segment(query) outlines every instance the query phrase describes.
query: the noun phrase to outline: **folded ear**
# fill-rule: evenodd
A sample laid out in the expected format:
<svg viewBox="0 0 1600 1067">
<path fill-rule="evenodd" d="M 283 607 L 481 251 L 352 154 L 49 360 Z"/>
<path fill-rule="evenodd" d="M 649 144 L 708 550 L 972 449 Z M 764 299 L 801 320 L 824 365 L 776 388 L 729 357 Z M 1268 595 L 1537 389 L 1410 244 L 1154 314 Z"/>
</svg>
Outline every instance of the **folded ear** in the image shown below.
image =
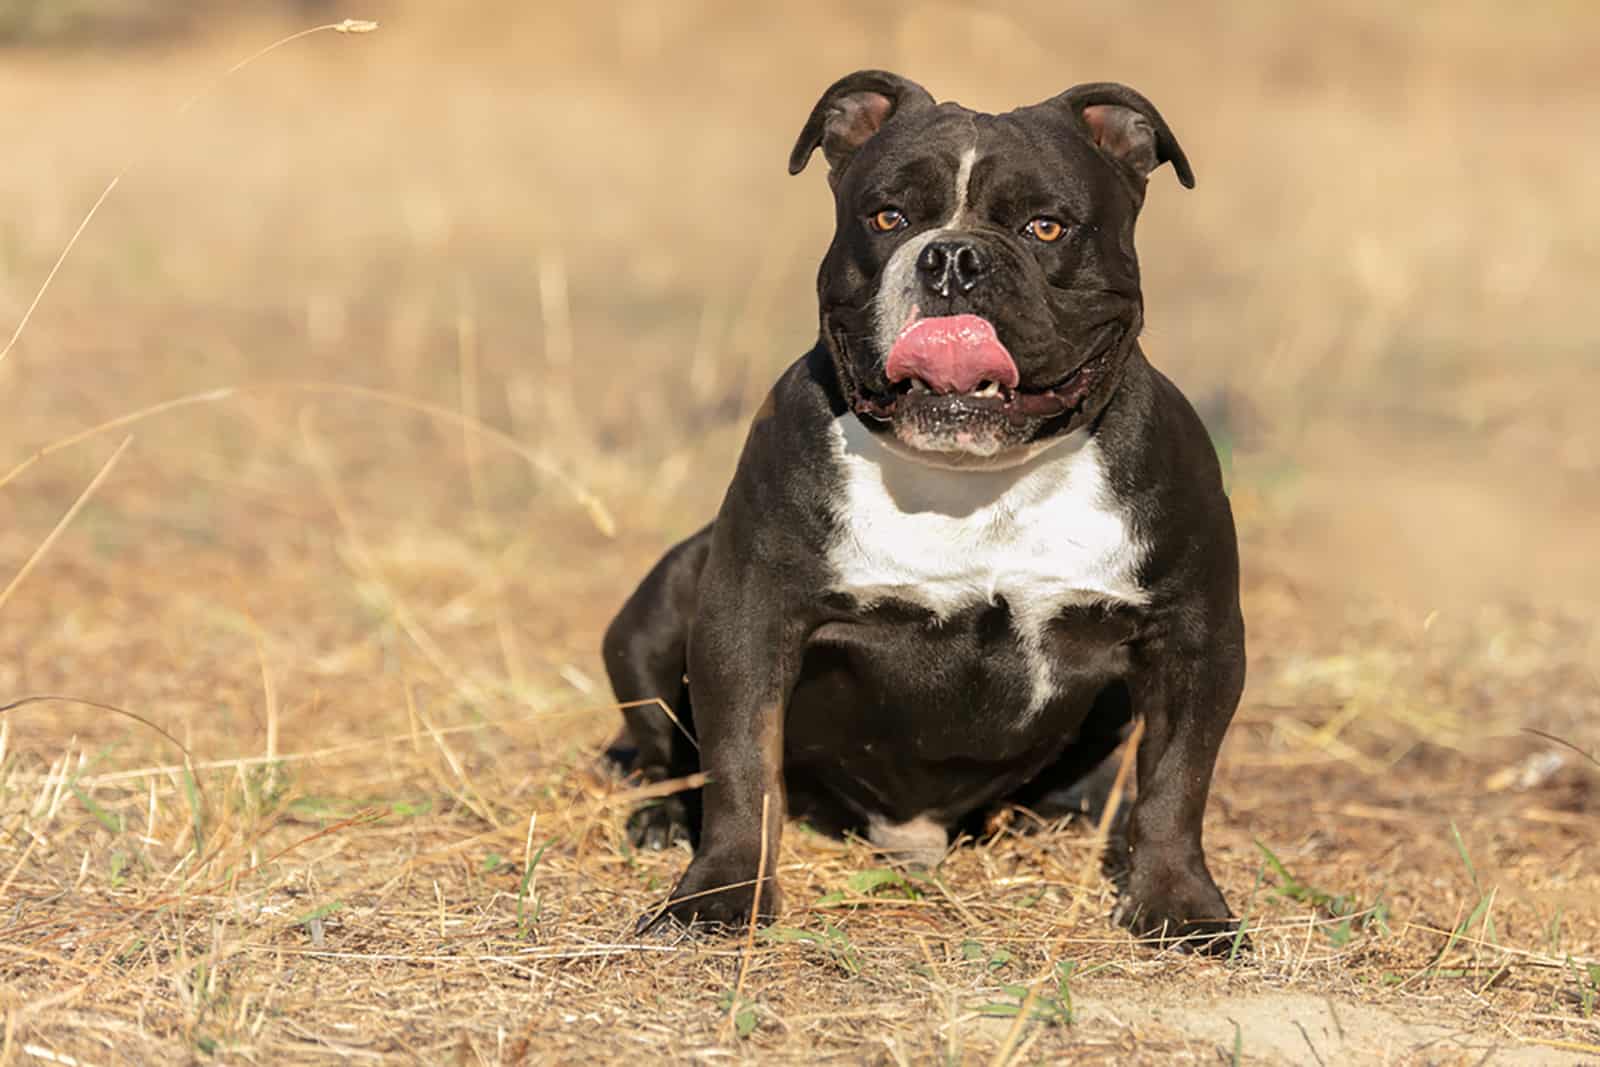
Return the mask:
<svg viewBox="0 0 1600 1067">
<path fill-rule="evenodd" d="M 1151 102 L 1133 89 L 1117 83 L 1091 83 L 1077 86 L 1056 97 L 1052 102 L 1068 107 L 1076 114 L 1097 146 L 1108 156 L 1144 177 L 1166 161 L 1171 163 L 1185 188 L 1194 188 L 1195 178 L 1186 157 L 1170 128 Z"/>
<path fill-rule="evenodd" d="M 896 114 L 933 106 L 934 102 L 930 94 L 918 84 L 893 73 L 877 70 L 861 70 L 841 78 L 826 90 L 812 110 L 796 142 L 789 159 L 789 172 L 796 175 L 804 169 L 815 149 L 821 147 L 830 167 L 830 180 L 834 180 L 857 150 Z"/>
</svg>

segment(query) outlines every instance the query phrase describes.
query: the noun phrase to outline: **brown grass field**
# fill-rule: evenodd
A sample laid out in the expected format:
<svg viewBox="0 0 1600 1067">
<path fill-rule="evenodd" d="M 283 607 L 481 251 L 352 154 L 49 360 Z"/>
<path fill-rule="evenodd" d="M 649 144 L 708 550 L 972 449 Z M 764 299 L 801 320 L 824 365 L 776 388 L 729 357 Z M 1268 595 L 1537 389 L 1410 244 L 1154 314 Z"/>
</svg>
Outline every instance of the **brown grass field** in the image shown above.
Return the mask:
<svg viewBox="0 0 1600 1067">
<path fill-rule="evenodd" d="M 0 703 L 45 696 L 0 715 L 0 1064 L 613 1062 L 1523 1064 L 1600 1063 L 1600 764 L 1600 478 L 1598 7 L 1576 0 L 1543 3 L 1049 4 L 422 3 L 330 12 L 384 20 L 373 35 L 317 33 L 260 58 L 178 111 L 235 62 L 310 22 L 219 20 L 135 43 L 47 41 L 0 50 L 0 334 L 8 337 L 96 196 L 130 162 L 0 368 Z M 1093 827 L 1026 828 L 1024 812 L 920 879 L 886 873 L 867 848 L 791 828 L 777 859 L 789 903 L 779 925 L 748 940 L 635 940 L 632 920 L 661 900 L 688 853 L 635 854 L 620 831 L 636 795 L 598 762 L 619 722 L 596 655 L 602 627 L 657 555 L 716 508 L 748 419 L 772 379 L 814 339 L 813 275 L 832 223 L 824 178 L 785 175 L 788 146 L 823 86 L 869 64 L 909 73 L 942 97 L 997 111 L 1103 77 L 1136 85 L 1161 106 L 1196 164 L 1196 191 L 1156 173 L 1141 228 L 1150 356 L 1196 399 L 1226 456 L 1241 541 L 1252 678 L 1220 764 L 1206 831 L 1212 866 L 1256 946 L 1230 961 L 1160 953 L 1113 928 Z"/>
</svg>

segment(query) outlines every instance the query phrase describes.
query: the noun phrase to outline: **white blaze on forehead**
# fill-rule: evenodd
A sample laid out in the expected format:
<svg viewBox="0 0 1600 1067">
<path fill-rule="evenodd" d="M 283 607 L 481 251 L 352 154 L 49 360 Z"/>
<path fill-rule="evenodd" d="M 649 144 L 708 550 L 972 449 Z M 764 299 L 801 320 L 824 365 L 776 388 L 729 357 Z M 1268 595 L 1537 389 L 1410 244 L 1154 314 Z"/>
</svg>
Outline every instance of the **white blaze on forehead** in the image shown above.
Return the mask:
<svg viewBox="0 0 1600 1067">
<path fill-rule="evenodd" d="M 967 214 L 971 175 L 979 156 L 975 142 L 961 153 L 955 173 L 951 214 L 939 228 L 926 231 L 907 241 L 891 256 L 883 271 L 875 300 L 875 329 L 879 351 L 886 355 L 901 331 L 913 317 L 918 290 L 916 263 L 924 248 L 933 241 L 966 228 L 961 225 Z"/>
<path fill-rule="evenodd" d="M 977 149 L 975 144 L 964 151 L 960 159 L 956 176 L 952 214 L 944 224 L 946 228 L 955 228 L 966 213 L 972 169 L 977 159 Z"/>
</svg>

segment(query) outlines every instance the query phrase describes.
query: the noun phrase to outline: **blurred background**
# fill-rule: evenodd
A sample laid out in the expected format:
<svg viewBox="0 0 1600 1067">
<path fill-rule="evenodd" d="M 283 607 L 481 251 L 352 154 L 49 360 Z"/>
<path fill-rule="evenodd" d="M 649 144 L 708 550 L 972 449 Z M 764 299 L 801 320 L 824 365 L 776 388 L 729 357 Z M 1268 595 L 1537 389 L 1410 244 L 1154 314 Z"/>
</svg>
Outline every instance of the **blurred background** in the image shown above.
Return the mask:
<svg viewBox="0 0 1600 1067">
<path fill-rule="evenodd" d="M 8 464 L 101 421 L 210 389 L 250 387 L 155 415 L 48 454 L 0 492 L 0 549 L 12 570 L 27 559 L 126 431 L 136 443 L 1 614 L 0 690 L 70 689 L 191 714 L 212 704 L 197 692 L 257 685 L 249 634 L 257 626 L 291 680 L 363 688 L 362 655 L 418 656 L 393 605 L 408 604 L 422 666 L 494 691 L 603 698 L 593 650 L 608 613 L 660 551 L 716 508 L 749 415 L 773 378 L 814 339 L 813 276 L 832 222 L 821 172 L 787 177 L 784 154 L 820 89 L 850 68 L 888 66 L 973 107 L 1001 111 L 1085 80 L 1122 79 L 1162 107 L 1196 165 L 1196 191 L 1156 173 L 1139 233 L 1149 317 L 1145 349 L 1196 400 L 1227 460 L 1244 546 L 1260 696 L 1306 663 L 1338 655 L 1426 690 L 1393 649 L 1415 656 L 1425 627 L 1454 663 L 1502 656 L 1574 679 L 1527 712 L 1549 727 L 1593 729 L 1600 442 L 1593 410 L 1600 354 L 1591 293 L 1600 274 L 1599 142 L 1589 133 L 1600 96 L 1591 50 L 1600 13 L 1578 0 L 1511 13 L 1500 3 L 1143 3 L 1131 6 L 824 2 L 802 8 L 722 3 L 319 3 L 8 0 L 1 4 L 0 318 L 10 330 L 99 191 L 125 164 L 134 166 L 87 230 L 0 371 L 9 412 L 0 439 Z M 389 399 L 281 388 L 286 381 L 357 384 L 467 414 L 507 434 L 536 460 Z M 215 83 L 230 65 L 286 32 L 352 15 L 380 19 L 376 34 L 309 36 Z"/>
<path fill-rule="evenodd" d="M 1270 840 L 1294 870 L 1438 929 L 1473 911 L 1479 882 L 1504 887 L 1493 917 L 1527 946 L 1592 953 L 1600 938 L 1593 828 L 1600 775 L 1577 754 L 1522 729 L 1600 747 L 1600 390 L 1599 66 L 1600 8 L 1589 0 L 1045 3 L 387 0 L 0 0 L 0 339 L 9 336 L 87 211 L 127 166 L 0 368 L 0 702 L 47 692 L 134 710 L 190 747 L 210 799 L 181 788 L 177 750 L 155 731 L 99 709 L 63 703 L 22 707 L 0 718 L 0 872 L 22 900 L 7 934 L 55 959 L 78 932 L 177 884 L 193 887 L 369 803 L 390 814 L 384 825 L 345 830 L 274 867 L 239 935 L 277 951 L 316 942 L 300 896 L 362 902 L 360 930 L 384 953 L 405 937 L 444 938 L 446 898 L 483 937 L 525 943 L 523 902 L 499 852 L 377 894 L 398 853 L 451 855 L 481 834 L 528 862 L 530 808 L 559 843 L 544 860 L 555 939 L 602 938 L 657 897 L 682 857 L 637 858 L 622 845 L 595 757 L 618 723 L 596 653 L 605 622 L 660 553 L 715 512 L 750 416 L 774 378 L 815 340 L 814 272 L 832 231 L 822 168 L 789 178 L 786 153 L 820 91 L 850 69 L 886 66 L 970 107 L 1001 111 L 1091 80 L 1126 81 L 1159 105 L 1195 164 L 1196 190 L 1156 172 L 1140 227 L 1149 355 L 1198 405 L 1224 459 L 1241 540 L 1252 677 L 1219 769 L 1208 835 L 1212 866 L 1236 902 L 1263 870 L 1255 840 Z M 96 963 L 108 1012 L 144 1012 L 164 952 L 201 951 L 242 907 L 209 896 L 146 961 Z M 1551 1010 L 1544 977 L 1473 977 L 1461 1004 L 1573 1013 L 1599 977 Z M 147 1063 L 188 1047 L 208 1003 L 176 987 L 151 1013 Z M 330 962 L 299 1003 L 341 1025 L 372 1006 Z M 637 1000 L 595 978 L 590 1001 L 542 1001 L 552 1027 L 580 1002 L 609 1019 Z M 317 32 L 222 75 L 283 35 L 350 17 L 380 20 L 374 34 Z M 478 1019 L 483 1042 L 544 1017 L 509 999 L 504 1017 Z M 55 963 L 12 975 L 41 997 L 79 973 Z M 281 955 L 231 988 L 279 996 Z M 805 851 L 803 901 L 832 890 L 827 866 Z M 1008 889 L 987 866 L 953 877 L 1000 900 Z M 1402 943 L 1410 968 L 1438 961 L 1438 944 L 1419 934 Z M 484 972 L 461 963 L 460 995 L 482 1004 Z M 415 984 L 414 1019 L 437 1016 L 442 994 Z M 64 1001 L 51 1040 L 90 1033 Z M 58 537 L 51 533 L 112 456 L 117 460 Z M 1373 990 L 1402 964 L 1368 953 Z M 1103 938 L 1107 905 L 1093 904 L 1083 936 Z M 1282 952 L 1305 961 L 1299 924 Z M 927 1049 L 945 1032 L 930 1008 Z"/>
</svg>

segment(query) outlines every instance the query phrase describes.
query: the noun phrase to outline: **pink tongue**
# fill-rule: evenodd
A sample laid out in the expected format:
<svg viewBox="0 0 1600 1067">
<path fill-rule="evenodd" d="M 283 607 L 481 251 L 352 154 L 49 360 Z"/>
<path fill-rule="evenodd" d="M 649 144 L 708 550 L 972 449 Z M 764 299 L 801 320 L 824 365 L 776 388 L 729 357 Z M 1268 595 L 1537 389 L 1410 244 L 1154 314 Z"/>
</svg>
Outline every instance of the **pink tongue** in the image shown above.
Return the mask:
<svg viewBox="0 0 1600 1067">
<path fill-rule="evenodd" d="M 969 392 L 985 379 L 1013 388 L 1019 383 L 1019 372 L 1010 354 L 999 340 L 992 325 L 984 318 L 970 314 L 917 319 L 906 326 L 894 342 L 887 359 L 886 374 L 890 384 L 913 378 L 922 380 L 935 392 L 943 394 Z"/>
</svg>

